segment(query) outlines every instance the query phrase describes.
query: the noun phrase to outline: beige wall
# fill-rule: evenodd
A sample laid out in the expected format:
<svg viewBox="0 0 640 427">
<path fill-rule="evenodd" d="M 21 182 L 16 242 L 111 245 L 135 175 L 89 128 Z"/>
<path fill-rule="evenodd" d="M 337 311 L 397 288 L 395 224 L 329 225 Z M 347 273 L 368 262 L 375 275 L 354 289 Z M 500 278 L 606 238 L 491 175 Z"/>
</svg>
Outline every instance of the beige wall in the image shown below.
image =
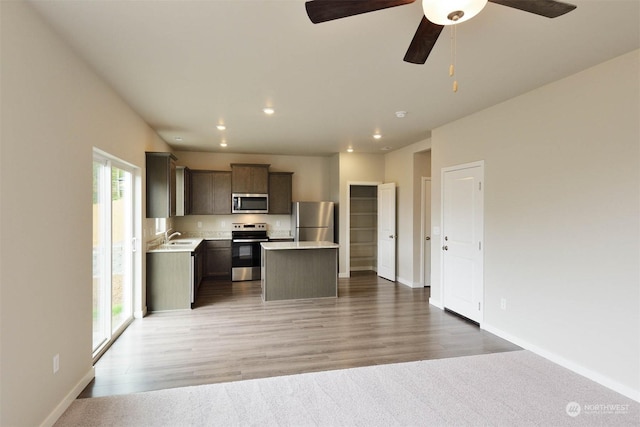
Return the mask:
<svg viewBox="0 0 640 427">
<path fill-rule="evenodd" d="M 433 226 L 440 226 L 440 170 L 444 167 L 480 160 L 485 160 L 485 205 L 484 327 L 640 400 L 640 323 L 639 224 L 640 162 L 639 51 L 635 51 L 437 129 L 432 132 L 433 200 Z M 433 239 L 432 299 L 435 304 L 442 304 L 440 281 L 440 237 Z M 507 310 L 500 310 L 500 298 L 507 298 Z"/>
<path fill-rule="evenodd" d="M 74 388 L 91 376 L 92 307 L 92 209 L 92 150 L 95 146 L 141 168 L 144 164 L 144 150 L 167 150 L 166 146 L 149 127 L 48 29 L 26 3 L 2 1 L 0 5 L 1 77 L 0 224 L 0 287 L 0 334 L 1 338 L 0 365 L 0 426 L 33 426 L 42 424 L 65 399 L 72 399 Z M 55 354 L 60 354 L 60 370 L 55 376 L 52 372 L 52 359 Z M 139 212 L 137 222 L 139 226 L 144 212 Z"/>
</svg>

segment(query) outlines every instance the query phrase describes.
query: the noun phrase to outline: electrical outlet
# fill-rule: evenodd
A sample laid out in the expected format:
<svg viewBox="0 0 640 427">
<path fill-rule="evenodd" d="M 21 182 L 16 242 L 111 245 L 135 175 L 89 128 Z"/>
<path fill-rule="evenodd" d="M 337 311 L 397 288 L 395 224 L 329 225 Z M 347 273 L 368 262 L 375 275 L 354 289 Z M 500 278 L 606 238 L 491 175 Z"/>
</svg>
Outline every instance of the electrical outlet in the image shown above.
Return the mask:
<svg viewBox="0 0 640 427">
<path fill-rule="evenodd" d="M 59 371 L 60 365 L 60 358 L 59 354 L 57 354 L 53 356 L 53 373 L 55 374 Z"/>
<path fill-rule="evenodd" d="M 500 307 L 502 310 L 506 310 L 507 308 L 507 302 L 506 298 L 501 298 L 500 303 Z"/>
<path fill-rule="evenodd" d="M 225 221 L 221 221 L 220 224 L 221 228 L 224 228 L 226 226 L 226 222 Z"/>
<path fill-rule="evenodd" d="M 281 222 L 280 221 L 276 221 L 276 227 L 280 227 L 281 226 Z"/>
<path fill-rule="evenodd" d="M 197 223 L 197 228 L 202 228 L 202 223 L 203 222 L 199 221 Z"/>
</svg>

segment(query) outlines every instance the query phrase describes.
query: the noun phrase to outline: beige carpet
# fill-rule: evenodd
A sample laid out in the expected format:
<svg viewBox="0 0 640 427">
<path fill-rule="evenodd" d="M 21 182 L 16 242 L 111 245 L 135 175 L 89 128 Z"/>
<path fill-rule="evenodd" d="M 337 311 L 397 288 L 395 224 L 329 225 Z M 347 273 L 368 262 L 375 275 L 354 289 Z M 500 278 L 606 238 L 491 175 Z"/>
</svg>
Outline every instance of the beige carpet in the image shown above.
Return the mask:
<svg viewBox="0 0 640 427">
<path fill-rule="evenodd" d="M 367 426 L 574 426 L 640 426 L 640 404 L 527 351 L 515 351 L 485 355 L 384 365 L 156 391 L 128 395 L 76 400 L 57 422 L 56 426 Z"/>
</svg>

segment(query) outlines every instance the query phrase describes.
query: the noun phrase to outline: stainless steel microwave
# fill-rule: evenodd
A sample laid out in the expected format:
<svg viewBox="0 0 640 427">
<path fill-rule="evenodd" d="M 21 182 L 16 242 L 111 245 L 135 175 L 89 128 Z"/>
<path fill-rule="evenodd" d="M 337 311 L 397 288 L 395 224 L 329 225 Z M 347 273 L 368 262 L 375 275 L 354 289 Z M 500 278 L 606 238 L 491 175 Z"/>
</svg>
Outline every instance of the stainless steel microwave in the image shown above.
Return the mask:
<svg viewBox="0 0 640 427">
<path fill-rule="evenodd" d="M 244 194 L 232 193 L 232 213 L 261 213 L 265 214 L 268 213 L 268 194 Z"/>
</svg>

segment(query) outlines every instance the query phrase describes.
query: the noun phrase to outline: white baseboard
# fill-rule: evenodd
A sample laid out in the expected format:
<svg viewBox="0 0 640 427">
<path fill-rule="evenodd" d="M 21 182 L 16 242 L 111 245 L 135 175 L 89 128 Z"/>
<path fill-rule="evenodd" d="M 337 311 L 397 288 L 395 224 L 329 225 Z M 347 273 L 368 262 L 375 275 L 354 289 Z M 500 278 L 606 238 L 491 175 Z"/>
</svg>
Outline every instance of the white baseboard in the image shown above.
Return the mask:
<svg viewBox="0 0 640 427">
<path fill-rule="evenodd" d="M 444 310 L 444 307 L 441 301 L 439 300 L 434 299 L 430 297 L 429 300 L 429 304 L 434 306 L 440 309 Z"/>
<path fill-rule="evenodd" d="M 348 272 L 340 272 L 338 275 L 339 278 L 348 278 L 350 277 L 350 273 Z"/>
<path fill-rule="evenodd" d="M 92 367 L 55 408 L 46 418 L 41 425 L 41 427 L 52 427 L 78 396 L 84 389 L 95 377 L 95 369 L 92 365 Z"/>
<path fill-rule="evenodd" d="M 600 384 L 633 400 L 640 402 L 640 390 L 635 390 L 608 377 L 578 364 L 561 356 L 514 336 L 486 323 L 482 323 L 481 328 L 489 332 L 513 343 L 542 357 Z"/>
<path fill-rule="evenodd" d="M 135 319 L 140 319 L 144 318 L 147 314 L 147 308 L 146 306 L 141 310 L 135 311 L 133 315 Z"/>
<path fill-rule="evenodd" d="M 396 280 L 397 282 L 409 287 L 414 288 L 421 288 L 424 286 L 420 283 L 416 283 L 410 280 L 405 279 L 400 277 L 397 277 Z"/>
</svg>

